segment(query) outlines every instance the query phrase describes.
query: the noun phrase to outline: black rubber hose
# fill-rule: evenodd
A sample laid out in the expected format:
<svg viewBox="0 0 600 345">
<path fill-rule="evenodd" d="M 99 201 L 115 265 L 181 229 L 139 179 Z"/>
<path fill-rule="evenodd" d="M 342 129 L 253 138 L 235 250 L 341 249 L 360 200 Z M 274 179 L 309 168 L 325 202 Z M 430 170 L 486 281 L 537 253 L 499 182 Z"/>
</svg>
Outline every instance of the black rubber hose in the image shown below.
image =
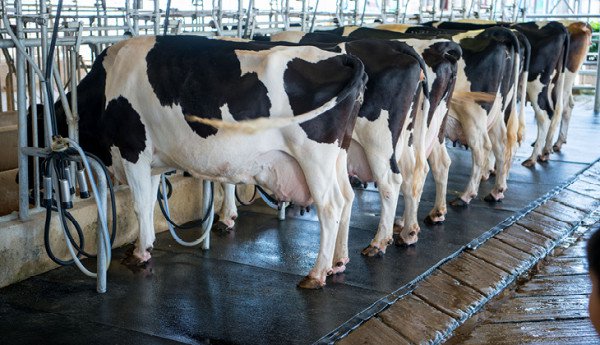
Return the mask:
<svg viewBox="0 0 600 345">
<path fill-rule="evenodd" d="M 182 230 L 187 230 L 202 226 L 208 219 L 210 215 L 209 210 L 212 208 L 214 199 L 214 184 L 212 181 L 210 185 L 211 187 L 211 191 L 210 195 L 211 195 L 208 208 L 206 213 L 203 218 L 203 219 L 190 222 L 184 225 L 180 225 L 173 222 L 167 214 L 163 203 L 161 194 L 160 185 L 158 191 L 157 200 L 161 211 L 167 222 L 171 224 L 175 228 Z"/>
<path fill-rule="evenodd" d="M 255 186 L 262 195 L 273 204 L 278 204 L 279 202 L 279 201 L 267 193 L 264 189 L 257 185 L 255 185 Z"/>
<path fill-rule="evenodd" d="M 56 44 L 57 39 L 61 13 L 63 5 L 63 0 L 58 0 L 57 7 L 57 11 L 56 15 L 54 19 L 53 31 L 50 45 L 46 62 L 46 75 L 45 73 L 46 84 L 47 102 L 50 102 L 49 109 L 50 109 L 51 123 L 53 134 L 57 136 L 58 132 L 55 111 L 54 106 L 52 103 L 54 99 L 54 95 L 52 83 L 52 69 L 54 56 L 54 52 Z"/>
<path fill-rule="evenodd" d="M 73 259 L 65 261 L 56 257 L 53 252 L 50 245 L 50 227 L 51 217 L 53 209 L 51 200 L 46 202 L 46 216 L 44 228 L 44 244 L 46 252 L 52 261 L 62 266 L 72 265 L 75 261 Z M 84 240 L 83 232 L 72 216 L 70 220 L 74 223 L 80 242 L 78 246 L 70 233 L 65 220 L 65 216 L 64 213 L 61 217 L 61 221 L 67 230 L 66 232 L 69 240 L 78 251 L 78 256 L 82 255 L 80 248 L 83 248 Z M 52 163 L 55 163 L 54 166 L 56 170 L 56 163 L 54 161 L 55 157 L 52 156 L 43 161 L 43 163 L 45 176 L 49 176 Z M 58 211 L 55 208 L 54 211 Z"/>
<path fill-rule="evenodd" d="M 84 251 L 84 235 L 80 225 L 69 211 L 62 208 L 60 216 L 61 222 L 66 229 L 67 238 L 76 250 L 78 257 L 83 256 L 90 258 L 97 257 Z M 51 215 L 53 211 L 58 212 L 57 208 L 52 206 L 52 201 L 46 203 L 46 216 L 44 232 L 44 238 L 45 248 L 48 255 L 55 263 L 65 266 L 74 264 L 74 259 L 65 261 L 57 258 L 54 254 L 50 246 L 50 239 L 49 239 Z M 111 199 L 112 219 L 112 231 L 110 241 L 112 245 L 116 236 L 117 225 L 116 212 L 116 205 L 113 184 L 107 169 L 99 158 L 92 154 L 86 153 L 87 156 L 99 162 L 106 177 Z M 64 175 L 64 170 L 56 168 L 68 157 L 63 153 L 58 153 L 44 160 L 42 164 L 45 176 L 49 176 L 50 170 L 52 163 L 58 176 Z M 79 245 L 72 236 L 68 225 L 67 220 L 72 223 L 79 237 Z M 61 202 L 61 196 L 59 193 L 59 202 Z"/>
<path fill-rule="evenodd" d="M 256 184 L 254 187 L 254 191 L 253 195 L 250 199 L 250 201 L 246 202 L 242 201 L 237 192 L 237 188 L 234 187 L 234 192 L 236 200 L 242 205 L 244 206 L 248 206 L 251 205 L 257 194 L 257 187 Z"/>
</svg>

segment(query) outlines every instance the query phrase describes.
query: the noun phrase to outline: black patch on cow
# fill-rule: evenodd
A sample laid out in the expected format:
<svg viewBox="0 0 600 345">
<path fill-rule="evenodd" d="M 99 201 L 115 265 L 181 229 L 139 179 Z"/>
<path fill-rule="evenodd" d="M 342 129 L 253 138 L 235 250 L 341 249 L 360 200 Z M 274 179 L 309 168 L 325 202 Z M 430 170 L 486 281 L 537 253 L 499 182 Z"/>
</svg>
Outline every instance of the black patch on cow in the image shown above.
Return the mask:
<svg viewBox="0 0 600 345">
<path fill-rule="evenodd" d="M 260 117 L 268 117 L 271 105 L 266 88 L 258 78 L 256 73 L 248 73 L 241 75 L 240 63 L 235 53 L 236 49 L 257 51 L 272 48 L 267 44 L 255 44 L 209 40 L 193 36 L 180 36 L 156 37 L 156 43 L 146 56 L 148 79 L 162 106 L 180 105 L 184 115 L 194 115 L 210 119 L 221 119 L 221 107 L 227 103 L 230 112 L 235 120 L 254 119 Z M 217 130 L 211 126 L 193 122 L 188 125 L 199 135 L 204 138 L 216 134 Z"/>
<path fill-rule="evenodd" d="M 453 42 L 436 42 L 423 51 L 423 58 L 428 66 L 432 69 L 436 76 L 432 84 L 430 95 L 430 111 L 428 115 L 427 124 L 429 125 L 433 117 L 435 110 L 444 99 L 448 100 L 456 81 L 457 71 L 457 67 L 456 62 L 462 57 L 462 50 L 459 45 Z"/>
<path fill-rule="evenodd" d="M 569 37 L 568 32 L 564 26 L 558 22 L 550 22 L 541 28 L 534 22 L 514 24 L 513 27 L 528 38 L 531 48 L 528 79 L 529 82 L 539 79 L 543 86 L 541 93 L 537 95 L 540 108 L 548 113 L 551 119 L 554 112 L 553 104 L 548 97 L 548 88 L 552 80 L 551 79 L 553 73 L 564 70 L 566 55 L 569 49 Z"/>
<path fill-rule="evenodd" d="M 408 116 L 408 112 L 413 103 L 415 95 L 421 93 L 419 78 L 422 68 L 426 68 L 424 62 L 419 62 L 420 56 L 410 47 L 406 43 L 376 40 L 359 40 L 345 44 L 347 52 L 359 58 L 365 65 L 365 69 L 369 77 L 365 93 L 365 100 L 358 115 L 370 121 L 378 120 L 382 110 L 387 110 L 389 115 L 388 120 L 388 127 L 392 136 L 392 146 L 394 150 Z M 400 173 L 393 152 L 391 163 L 391 168 L 394 173 Z"/>
<path fill-rule="evenodd" d="M 348 115 L 354 112 L 358 95 L 362 87 L 354 87 L 350 85 L 357 82 L 357 73 L 362 74 L 362 69 L 357 71 L 356 60 L 352 59 L 347 56 L 340 55 L 313 63 L 297 58 L 290 60 L 284 73 L 284 86 L 294 115 L 300 115 L 315 109 L 336 97 L 349 87 L 354 91 L 337 100 L 338 104 L 334 108 L 311 120 L 300 124 L 310 139 L 320 143 L 334 143 L 337 139 L 341 143 L 349 144 L 348 132 L 349 122 Z M 352 129 L 356 117 L 352 121 Z M 361 74 L 358 78 L 363 79 Z"/>
<path fill-rule="evenodd" d="M 489 29 L 472 38 L 464 38 L 460 40 L 460 44 L 463 51 L 463 58 L 465 61 L 465 74 L 471 85 L 471 92 L 483 92 L 495 94 L 499 88 L 505 103 L 507 100 L 508 90 L 510 86 L 510 78 L 512 74 L 512 58 L 513 50 L 512 45 L 513 40 L 516 41 L 516 37 L 507 29 L 498 27 Z M 478 104 L 488 112 L 491 110 L 492 103 L 488 102 L 478 102 Z"/>
<path fill-rule="evenodd" d="M 138 161 L 140 153 L 146 148 L 145 141 L 146 141 L 145 128 L 138 113 L 133 108 L 131 104 L 126 98 L 121 96 L 110 101 L 107 106 L 103 117 L 102 126 L 105 136 L 112 144 L 118 148 L 122 157 L 129 162 L 134 163 Z"/>
</svg>

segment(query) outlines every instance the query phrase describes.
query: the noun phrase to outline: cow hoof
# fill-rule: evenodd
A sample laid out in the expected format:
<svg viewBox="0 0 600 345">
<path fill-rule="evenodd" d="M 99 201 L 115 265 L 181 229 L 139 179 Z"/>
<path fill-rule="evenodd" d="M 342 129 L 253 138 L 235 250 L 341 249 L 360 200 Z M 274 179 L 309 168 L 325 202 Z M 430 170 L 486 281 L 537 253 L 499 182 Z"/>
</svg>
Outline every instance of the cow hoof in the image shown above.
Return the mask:
<svg viewBox="0 0 600 345">
<path fill-rule="evenodd" d="M 497 199 L 491 193 L 484 197 L 484 201 L 491 203 L 495 203 L 503 201 L 502 200 L 501 198 Z"/>
<path fill-rule="evenodd" d="M 408 242 L 401 237 L 403 236 L 397 236 L 396 240 L 395 241 L 395 245 L 399 247 L 405 247 L 414 246 L 417 241 L 412 241 Z"/>
<path fill-rule="evenodd" d="M 470 204 L 462 199 L 463 198 L 458 197 L 448 203 L 452 206 L 459 207 L 466 207 Z"/>
<path fill-rule="evenodd" d="M 228 226 L 224 223 L 220 221 L 217 222 L 212 225 L 212 231 L 215 232 L 222 234 L 228 233 L 233 230 L 233 228 Z"/>
<path fill-rule="evenodd" d="M 361 254 L 365 256 L 372 257 L 383 257 L 383 256 L 385 253 L 385 251 L 384 251 L 378 247 L 373 245 L 369 245 L 361 251 Z"/>
<path fill-rule="evenodd" d="M 554 145 L 553 146 L 553 151 L 556 152 L 560 152 L 561 150 L 561 145 L 556 144 Z"/>
<path fill-rule="evenodd" d="M 532 159 L 528 159 L 523 162 L 522 163 L 523 166 L 530 168 L 535 166 L 535 161 L 532 160 Z"/>
<path fill-rule="evenodd" d="M 123 258 L 120 263 L 130 268 L 145 269 L 148 265 L 150 261 L 151 257 L 150 252 L 147 250 L 143 253 L 141 255 L 136 253 L 132 246 L 132 248 L 126 251 L 124 258 Z"/>
<path fill-rule="evenodd" d="M 325 284 L 325 283 L 318 280 L 318 279 L 307 276 L 306 275 L 297 285 L 298 287 L 304 289 L 313 289 L 311 290 L 321 289 Z"/>
<path fill-rule="evenodd" d="M 428 225 L 440 225 L 444 223 L 445 218 L 442 214 L 442 216 L 432 217 L 431 215 L 427 215 L 424 220 L 424 223 Z"/>
<path fill-rule="evenodd" d="M 343 273 L 346 269 L 346 265 L 349 261 L 349 258 L 341 258 L 339 259 L 338 259 L 331 271 L 332 271 L 332 274 L 339 274 Z"/>
<path fill-rule="evenodd" d="M 537 159 L 539 163 L 544 163 L 548 162 L 549 158 L 549 154 L 547 153 L 542 154 L 544 155 L 539 155 Z"/>
</svg>

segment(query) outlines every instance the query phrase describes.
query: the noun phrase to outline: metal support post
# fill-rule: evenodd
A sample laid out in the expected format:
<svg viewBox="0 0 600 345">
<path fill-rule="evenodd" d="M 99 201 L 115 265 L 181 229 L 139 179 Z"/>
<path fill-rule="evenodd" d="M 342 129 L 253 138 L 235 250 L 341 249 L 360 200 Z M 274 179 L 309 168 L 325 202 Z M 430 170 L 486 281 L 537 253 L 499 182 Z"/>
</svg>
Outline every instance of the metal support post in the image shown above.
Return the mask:
<svg viewBox="0 0 600 345">
<path fill-rule="evenodd" d="M 597 54 L 597 55 L 596 77 L 595 90 L 594 114 L 600 114 L 600 48 Z M 600 47 L 600 35 L 598 35 L 598 47 Z"/>
<path fill-rule="evenodd" d="M 26 64 L 25 52 L 18 49 L 16 59 L 17 95 L 18 129 L 18 140 L 20 148 L 27 146 L 27 120 L 26 87 Z M 29 217 L 29 196 L 28 173 L 28 159 L 26 155 L 19 150 L 19 206 L 19 218 L 26 221 Z M 15 0 L 16 20 L 16 34 L 18 39 L 24 39 L 22 12 L 22 4 L 20 0 Z"/>
<path fill-rule="evenodd" d="M 30 62 L 28 65 L 28 80 L 30 93 L 29 95 L 31 114 L 32 141 L 33 147 L 38 147 L 39 145 L 37 133 L 40 128 L 38 128 L 37 99 L 36 76 L 33 66 Z M 34 178 L 33 182 L 34 184 L 33 188 L 34 194 L 34 204 L 36 208 L 40 206 L 40 181 L 38 178 Z M 33 157 L 33 176 L 39 176 L 40 172 L 39 167 L 40 162 L 38 157 Z M 32 47 L 28 49 L 33 57 L 35 48 Z"/>
<path fill-rule="evenodd" d="M 282 221 L 286 219 L 286 210 L 289 205 L 289 203 L 287 202 L 281 202 L 279 206 L 278 213 L 278 220 Z"/>
<path fill-rule="evenodd" d="M 209 217 L 206 222 L 202 225 L 203 235 L 204 239 L 202 243 L 202 249 L 206 250 L 210 249 L 210 233 L 211 229 L 214 219 L 214 202 L 210 202 L 215 197 L 210 195 L 215 192 L 214 191 L 210 181 L 206 180 L 203 180 L 203 191 L 202 208 L 203 212 L 202 217 L 204 217 L 208 211 Z"/>
<path fill-rule="evenodd" d="M 244 14 L 243 9 L 243 0 L 238 0 L 238 17 L 237 36 L 239 38 L 243 37 L 242 36 L 243 14 Z"/>
<path fill-rule="evenodd" d="M 307 0 L 302 0 L 302 4 L 301 23 L 301 31 L 306 32 L 307 13 L 307 7 L 308 5 Z"/>
<path fill-rule="evenodd" d="M 102 213 L 98 212 L 97 249 L 97 276 L 96 289 L 98 293 L 105 293 L 107 290 L 107 268 L 108 258 L 107 254 L 112 248 L 106 248 L 105 242 L 106 243 L 111 241 L 103 238 L 102 223 L 100 219 Z M 97 202 L 101 204 L 103 209 L 105 210 L 104 215 L 106 218 L 104 223 L 108 225 L 107 198 L 107 182 L 102 168 L 98 162 L 92 159 L 93 160 L 89 160 L 90 166 L 95 174 L 97 181 L 99 195 L 94 196 L 100 198 Z"/>
<path fill-rule="evenodd" d="M 154 0 L 154 35 L 159 35 L 160 27 L 160 5 L 159 0 Z"/>
<path fill-rule="evenodd" d="M 290 6 L 289 1 L 291 0 L 285 0 L 285 4 L 283 16 L 284 22 L 284 30 L 289 30 L 290 24 Z"/>
</svg>

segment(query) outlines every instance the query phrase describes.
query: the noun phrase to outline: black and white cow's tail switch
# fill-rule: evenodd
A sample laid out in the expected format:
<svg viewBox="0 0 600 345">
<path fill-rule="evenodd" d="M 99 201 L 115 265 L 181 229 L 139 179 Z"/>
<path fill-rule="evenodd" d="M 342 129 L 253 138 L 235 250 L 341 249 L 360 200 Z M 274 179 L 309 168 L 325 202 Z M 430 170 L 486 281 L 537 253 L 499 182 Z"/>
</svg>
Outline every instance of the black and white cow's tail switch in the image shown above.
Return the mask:
<svg viewBox="0 0 600 345">
<path fill-rule="evenodd" d="M 363 95 L 362 89 L 366 83 L 366 76 L 362 62 L 358 59 L 348 55 L 339 56 L 344 59 L 343 64 L 352 68 L 354 72 L 352 78 L 340 92 L 334 97 L 319 107 L 305 113 L 289 117 L 262 117 L 255 119 L 245 120 L 234 122 L 215 119 L 209 119 L 194 115 L 185 115 L 186 121 L 191 122 L 196 122 L 211 126 L 218 129 L 231 130 L 249 134 L 253 134 L 260 131 L 285 127 L 296 124 L 300 124 L 309 121 L 330 110 L 354 93 L 357 88 L 361 88 L 360 97 Z M 362 103 L 362 99 L 357 100 Z"/>
</svg>

